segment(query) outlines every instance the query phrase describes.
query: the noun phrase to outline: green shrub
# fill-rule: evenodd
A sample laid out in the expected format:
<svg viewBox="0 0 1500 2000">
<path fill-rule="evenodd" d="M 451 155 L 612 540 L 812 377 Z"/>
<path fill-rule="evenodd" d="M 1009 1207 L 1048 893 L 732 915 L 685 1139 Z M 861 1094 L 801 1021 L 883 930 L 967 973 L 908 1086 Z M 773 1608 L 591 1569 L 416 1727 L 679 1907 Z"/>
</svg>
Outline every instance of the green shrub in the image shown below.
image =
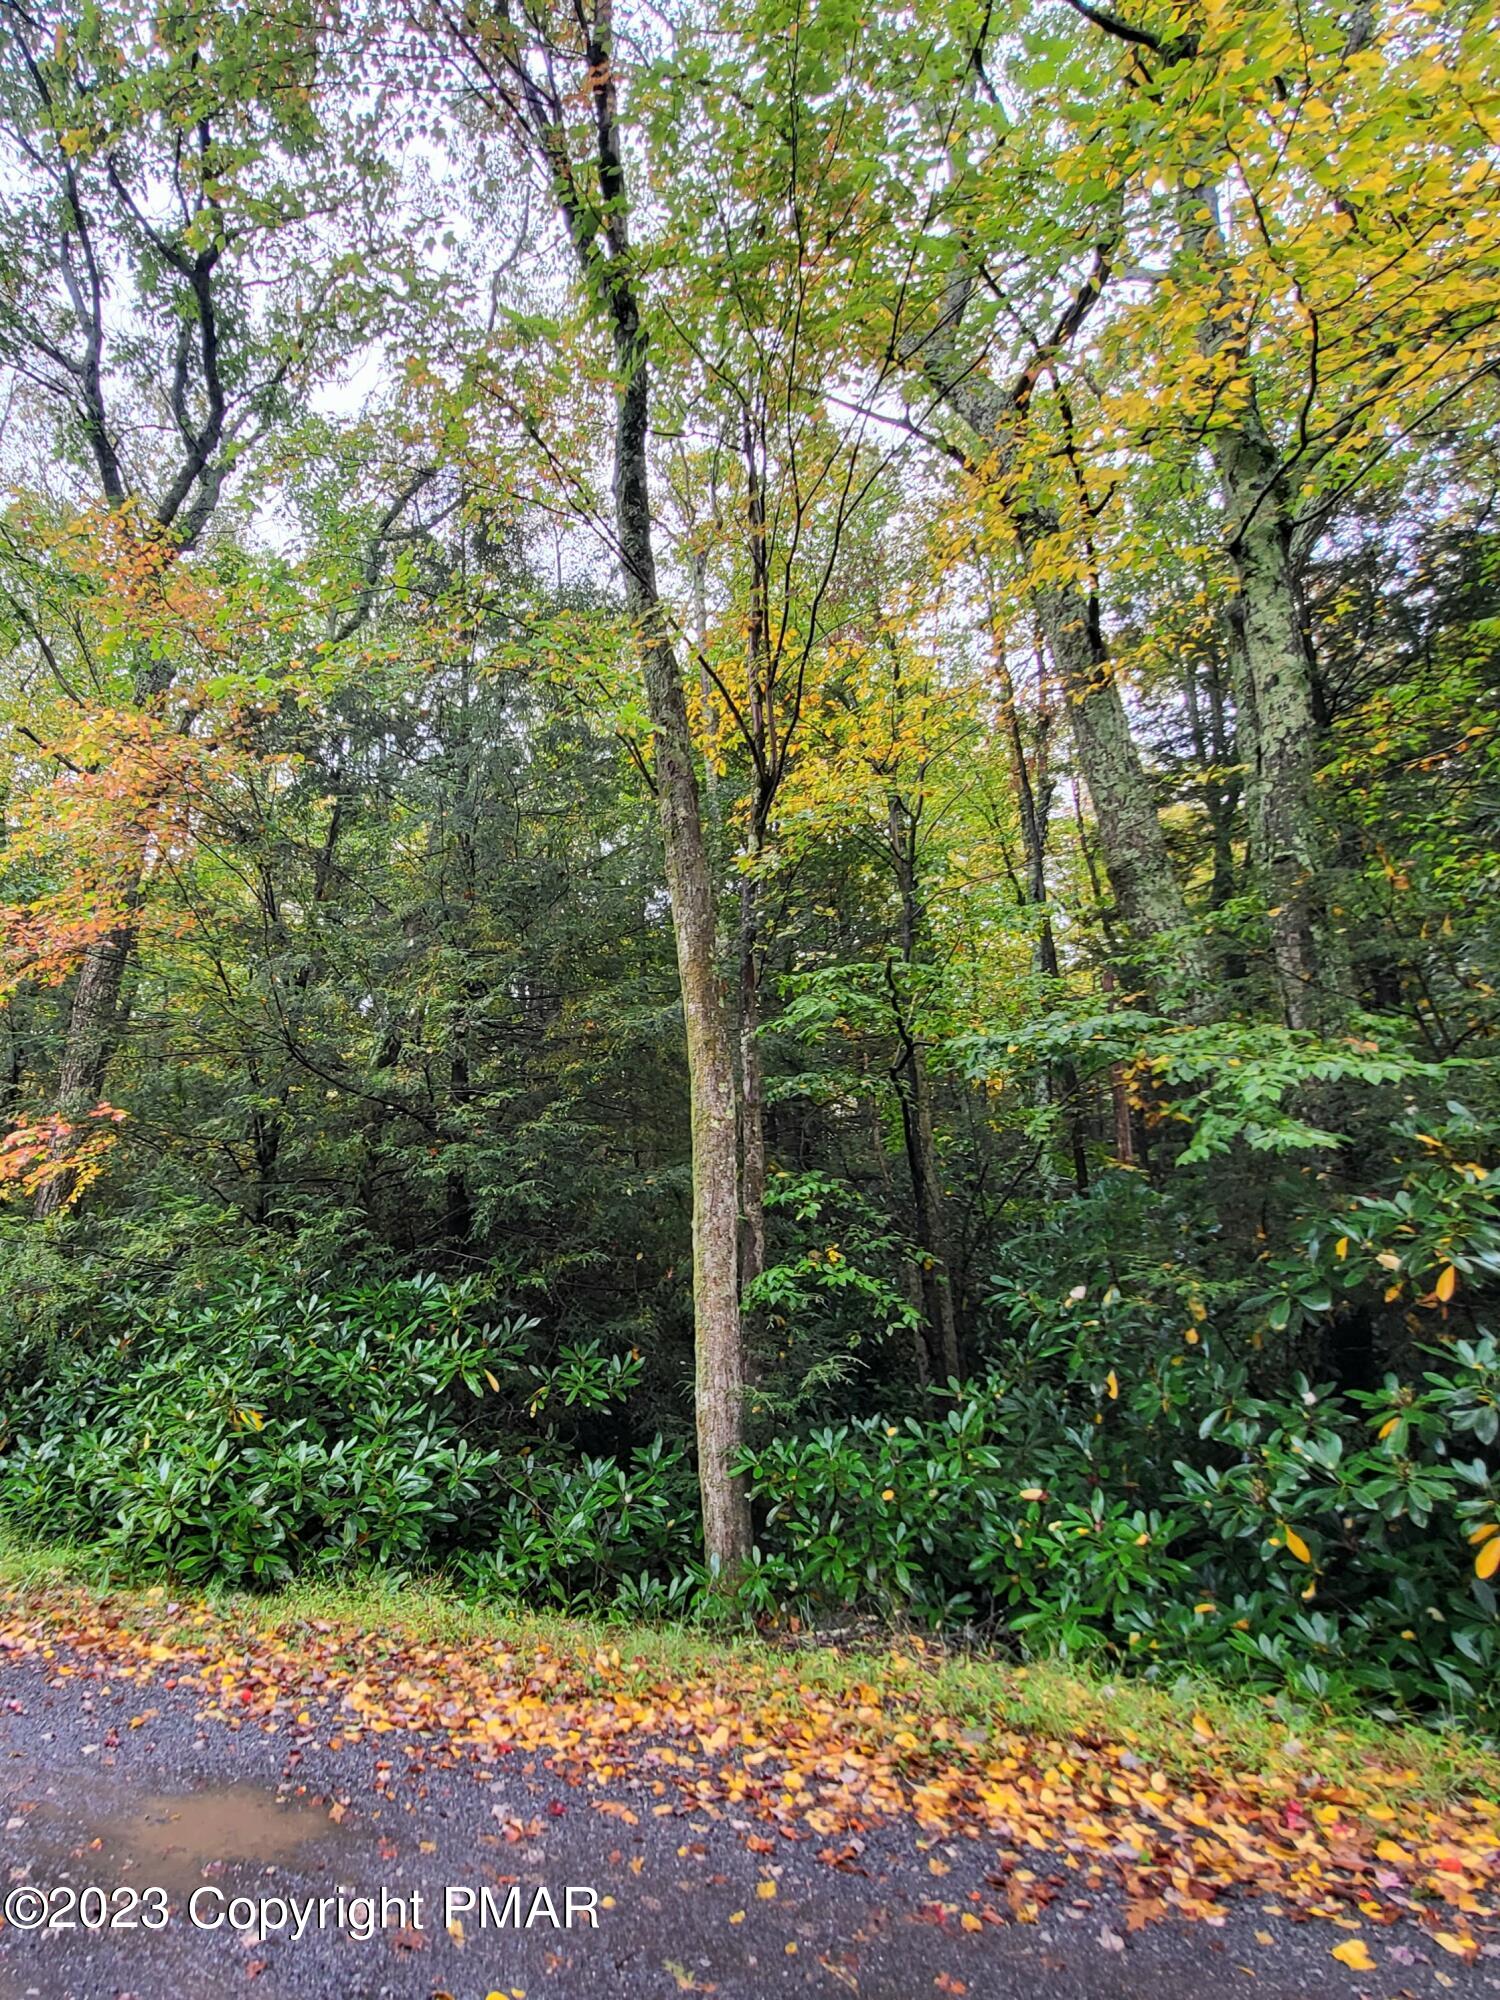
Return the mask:
<svg viewBox="0 0 1500 2000">
<path fill-rule="evenodd" d="M 502 1579 L 514 1562 L 516 1590 L 532 1587 L 537 1573 L 513 1527 L 549 1479 L 577 1479 L 576 1447 L 558 1420 L 606 1411 L 639 1379 L 640 1359 L 581 1344 L 540 1359 L 530 1319 L 487 1316 L 481 1287 L 426 1278 L 377 1281 L 318 1290 L 258 1276 L 221 1285 L 188 1304 L 137 1295 L 104 1300 L 79 1338 L 49 1328 L 43 1341 L 10 1357 L 6 1401 L 8 1447 L 0 1464 L 0 1515 L 34 1534 L 86 1543 L 132 1573 L 168 1572 L 185 1580 L 273 1583 L 310 1568 L 357 1562 L 431 1568 L 493 1537 Z"/>
<path fill-rule="evenodd" d="M 995 1288 L 994 1363 L 974 1381 L 835 1426 L 767 1438 L 744 1453 L 758 1535 L 741 1605 L 761 1617 L 860 1605 L 926 1622 L 976 1626 L 1027 1651 L 1101 1656 L 1151 1674 L 1187 1664 L 1305 1698 L 1493 1710 L 1500 1645 L 1495 1589 L 1474 1564 L 1499 1520 L 1500 1350 L 1488 1332 L 1431 1342 L 1374 1388 L 1338 1388 L 1285 1362 L 1296 1328 L 1282 1298 L 1318 1312 L 1323 1258 L 1353 1266 L 1356 1247 L 1320 1244 L 1270 1266 L 1251 1306 L 1160 1251 L 1150 1196 L 1128 1184 L 1100 1189 L 1101 1233 L 1134 1248 L 1101 1264 L 1096 1238 L 1022 1244 Z M 481 1283 L 377 1278 L 312 1285 L 285 1271 L 228 1269 L 219 1279 L 104 1294 L 88 1313 L 11 1331 L 1 1352 L 0 1517 L 31 1535 L 90 1545 L 119 1573 L 259 1585 L 329 1568 L 445 1569 L 477 1594 L 642 1616 L 690 1614 L 706 1603 L 692 1462 L 684 1441 L 634 1439 L 622 1412 L 641 1376 L 640 1356 L 588 1342 L 549 1345 L 533 1321 L 497 1311 Z M 1430 1286 L 1428 1237 L 1396 1216 L 1370 1240 L 1402 1243 Z M 1437 1261 L 1485 1255 L 1482 1223 L 1462 1234 L 1447 1210 Z"/>
<path fill-rule="evenodd" d="M 745 1595 L 756 1610 L 864 1602 L 928 1620 L 985 1619 L 1042 1650 L 1211 1667 L 1225 1676 L 1320 1698 L 1374 1696 L 1394 1705 L 1485 1706 L 1493 1702 L 1500 1654 L 1494 1587 L 1475 1572 L 1472 1535 L 1500 1519 L 1500 1482 L 1473 1440 L 1494 1435 L 1500 1362 L 1494 1338 L 1458 1342 L 1415 1385 L 1390 1378 L 1377 1392 L 1340 1392 L 1298 1377 L 1286 1398 L 1246 1394 L 1242 1374 L 1219 1366 L 1190 1322 L 1199 1356 L 1125 1380 L 1122 1368 L 1070 1379 L 1058 1355 L 1051 1381 L 1033 1368 L 967 1385 L 926 1414 L 892 1422 L 874 1416 L 748 1452 L 744 1463 L 765 1527 Z"/>
</svg>

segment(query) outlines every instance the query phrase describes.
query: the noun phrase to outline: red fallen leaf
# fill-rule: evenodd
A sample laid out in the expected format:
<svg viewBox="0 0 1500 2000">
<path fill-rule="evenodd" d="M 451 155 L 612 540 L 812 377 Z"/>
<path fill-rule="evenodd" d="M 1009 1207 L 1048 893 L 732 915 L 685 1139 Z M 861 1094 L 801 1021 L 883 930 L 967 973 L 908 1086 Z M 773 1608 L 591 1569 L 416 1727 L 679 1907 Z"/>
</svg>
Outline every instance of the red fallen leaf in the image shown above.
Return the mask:
<svg viewBox="0 0 1500 2000">
<path fill-rule="evenodd" d="M 960 1996 L 967 1994 L 968 1990 L 966 1982 L 944 1971 L 935 1976 L 933 1984 L 937 1990 L 947 1995 Z"/>
<path fill-rule="evenodd" d="M 752 1834 L 747 1836 L 745 1844 L 750 1851 L 762 1854 L 774 1852 L 776 1843 L 758 1835 Z"/>
</svg>

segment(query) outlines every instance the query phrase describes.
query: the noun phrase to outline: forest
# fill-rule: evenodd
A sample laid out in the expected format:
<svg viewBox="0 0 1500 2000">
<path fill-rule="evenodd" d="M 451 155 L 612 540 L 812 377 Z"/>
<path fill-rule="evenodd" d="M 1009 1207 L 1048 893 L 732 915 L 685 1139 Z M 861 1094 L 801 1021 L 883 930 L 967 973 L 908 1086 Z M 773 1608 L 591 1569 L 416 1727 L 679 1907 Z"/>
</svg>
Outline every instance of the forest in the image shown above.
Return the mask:
<svg viewBox="0 0 1500 2000">
<path fill-rule="evenodd" d="M 0 1289 L 0 1523 L 126 1580 L 261 1590 L 320 1576 L 442 1577 L 472 1599 L 617 1617 L 822 1630 L 854 1619 L 1157 1678 L 1186 1668 L 1311 1705 L 1494 1720 L 1500 1679 L 1500 1052 L 1500 44 L 1476 0 L 734 0 L 0 0 Z"/>
</svg>

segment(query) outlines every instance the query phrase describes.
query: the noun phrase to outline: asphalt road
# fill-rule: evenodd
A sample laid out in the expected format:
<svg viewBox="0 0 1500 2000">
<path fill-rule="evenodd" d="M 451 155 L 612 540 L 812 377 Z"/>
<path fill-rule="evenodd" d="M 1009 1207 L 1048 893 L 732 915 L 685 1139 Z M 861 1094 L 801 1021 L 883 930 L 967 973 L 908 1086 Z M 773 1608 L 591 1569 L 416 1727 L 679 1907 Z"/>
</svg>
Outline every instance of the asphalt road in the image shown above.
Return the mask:
<svg viewBox="0 0 1500 2000">
<path fill-rule="evenodd" d="M 0 1927 L 0 2000 L 322 2000 L 514 2000 L 653 2000 L 690 1992 L 743 2000 L 802 1994 L 897 2000 L 965 1994 L 977 2000 L 1191 2000 L 1228 1990 L 1252 1996 L 1459 1996 L 1500 1993 L 1500 1945 L 1471 1966 L 1443 1956 L 1422 1933 L 1397 1926 L 1375 1937 L 1376 1972 L 1353 1973 L 1329 1956 L 1342 1935 L 1323 1921 L 1293 1924 L 1250 1902 L 1220 1926 L 1158 1922 L 1130 1935 L 1108 1898 L 1078 1897 L 1059 1864 L 1053 1897 L 1036 1923 L 974 1922 L 998 1901 L 986 1844 L 891 1827 L 820 1861 L 817 1840 L 768 1842 L 751 1821 L 657 1812 L 648 1788 L 625 1781 L 606 1793 L 561 1780 L 542 1758 L 484 1770 L 396 1732 L 339 1749 L 199 1717 L 201 1695 L 190 1686 L 135 1688 L 82 1661 L 68 1678 L 37 1661 L 0 1661 L 0 1819 L 11 1921 Z"/>
</svg>

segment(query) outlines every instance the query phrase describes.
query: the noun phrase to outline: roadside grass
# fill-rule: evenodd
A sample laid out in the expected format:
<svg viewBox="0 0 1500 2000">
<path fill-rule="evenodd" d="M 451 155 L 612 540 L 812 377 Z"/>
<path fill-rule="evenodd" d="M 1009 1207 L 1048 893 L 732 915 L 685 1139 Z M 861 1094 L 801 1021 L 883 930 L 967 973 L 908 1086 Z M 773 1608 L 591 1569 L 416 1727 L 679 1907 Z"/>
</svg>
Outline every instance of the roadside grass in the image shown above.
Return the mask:
<svg viewBox="0 0 1500 2000">
<path fill-rule="evenodd" d="M 1350 1712 L 1316 1710 L 1226 1687 L 1202 1675 L 1178 1671 L 1157 1681 L 1102 1672 L 1088 1662 L 1041 1659 L 1023 1665 L 958 1649 L 929 1635 L 893 1629 L 882 1644 L 791 1643 L 744 1633 L 584 1619 L 466 1600 L 441 1580 L 376 1576 L 299 1582 L 264 1597 L 226 1590 L 195 1594 L 103 1583 L 97 1558 L 82 1549 L 32 1546 L 0 1539 L 0 1602 L 47 1617 L 63 1632 L 69 1605 L 96 1606 L 103 1597 L 129 1624 L 200 1640 L 203 1626 L 170 1615 L 207 1606 L 218 1626 L 248 1648 L 261 1635 L 294 1647 L 298 1627 L 349 1638 L 353 1658 L 375 1638 L 388 1645 L 516 1654 L 541 1649 L 567 1665 L 577 1687 L 588 1688 L 601 1654 L 609 1661 L 610 1691 L 646 1693 L 654 1684 L 700 1684 L 750 1700 L 801 1689 L 877 1711 L 888 1728 L 917 1731 L 962 1753 L 965 1731 L 1007 1732 L 1061 1746 L 1074 1739 L 1122 1744 L 1178 1781 L 1199 1772 L 1254 1774 L 1290 1786 L 1314 1773 L 1325 1784 L 1397 1794 L 1409 1806 L 1476 1796 L 1500 1800 L 1500 1752 L 1455 1723 L 1388 1722 Z"/>
</svg>

